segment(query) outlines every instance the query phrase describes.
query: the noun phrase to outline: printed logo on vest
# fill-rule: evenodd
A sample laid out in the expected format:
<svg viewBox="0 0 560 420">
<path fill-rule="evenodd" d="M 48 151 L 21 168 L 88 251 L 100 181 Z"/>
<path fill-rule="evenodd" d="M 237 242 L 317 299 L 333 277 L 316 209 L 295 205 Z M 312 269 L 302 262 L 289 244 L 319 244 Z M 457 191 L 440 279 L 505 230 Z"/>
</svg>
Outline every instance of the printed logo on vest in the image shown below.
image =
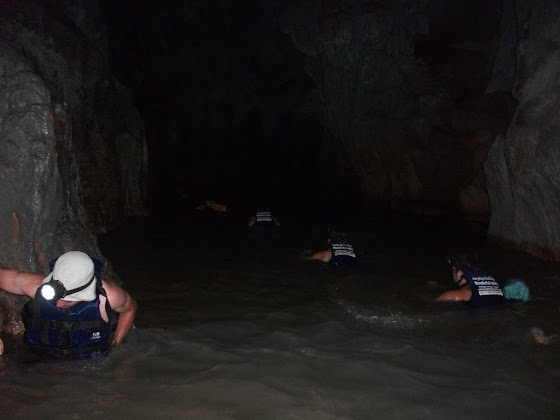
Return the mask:
<svg viewBox="0 0 560 420">
<path fill-rule="evenodd" d="M 101 333 L 99 332 L 96 332 L 92 333 L 92 334 L 90 338 L 92 340 L 97 340 L 101 338 Z"/>
</svg>

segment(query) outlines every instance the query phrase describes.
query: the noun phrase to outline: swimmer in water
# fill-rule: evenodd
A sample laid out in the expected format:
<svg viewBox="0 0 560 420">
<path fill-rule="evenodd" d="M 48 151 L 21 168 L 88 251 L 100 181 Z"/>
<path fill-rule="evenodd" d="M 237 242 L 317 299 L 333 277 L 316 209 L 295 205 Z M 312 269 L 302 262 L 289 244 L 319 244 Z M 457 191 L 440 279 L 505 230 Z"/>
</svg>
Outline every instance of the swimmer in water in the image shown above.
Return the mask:
<svg viewBox="0 0 560 420">
<path fill-rule="evenodd" d="M 452 274 L 452 278 L 455 288 L 447 291 L 439 295 L 436 300 L 439 302 L 465 302 L 474 306 L 493 306 L 503 304 L 505 300 L 502 289 L 492 275 L 487 272 L 481 267 L 476 254 L 465 253 L 454 257 L 448 258 L 448 262 L 451 268 Z"/>
<path fill-rule="evenodd" d="M 315 260 L 321 261 L 337 267 L 348 266 L 354 266 L 357 262 L 357 258 L 353 247 L 349 242 L 347 235 L 344 231 L 338 230 L 330 230 L 330 233 L 328 241 L 329 247 L 323 250 L 315 252 L 308 256 L 303 256 L 304 259 Z"/>
<path fill-rule="evenodd" d="M 278 220 L 272 213 L 269 208 L 264 208 L 262 209 L 258 209 L 255 215 L 250 218 L 248 224 L 249 227 L 280 227 L 280 224 Z"/>
<path fill-rule="evenodd" d="M 95 262 L 87 254 L 77 251 L 70 251 L 60 256 L 54 264 L 52 272 L 47 276 L 10 269 L 0 269 L 0 290 L 17 295 L 24 295 L 31 298 L 24 307 L 22 317 L 26 328 L 25 339 L 34 353 L 61 358 L 80 358 L 107 353 L 111 347 L 121 345 L 133 324 L 138 304 L 125 290 L 113 283 L 97 278 L 99 274 L 95 267 Z M 0 355 L 4 350 L 4 345 L 0 339 Z"/>
</svg>

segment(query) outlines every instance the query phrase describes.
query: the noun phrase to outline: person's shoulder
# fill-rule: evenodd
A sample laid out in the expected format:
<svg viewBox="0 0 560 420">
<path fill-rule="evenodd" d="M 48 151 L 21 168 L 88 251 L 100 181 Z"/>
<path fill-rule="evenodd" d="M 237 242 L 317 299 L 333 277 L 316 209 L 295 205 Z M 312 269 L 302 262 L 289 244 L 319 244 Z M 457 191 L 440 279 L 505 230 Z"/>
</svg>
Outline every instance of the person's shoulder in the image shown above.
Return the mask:
<svg viewBox="0 0 560 420">
<path fill-rule="evenodd" d="M 137 304 L 136 300 L 124 289 L 118 285 L 109 281 L 102 280 L 102 284 L 104 289 L 106 293 L 106 297 L 112 309 L 117 312 L 121 314 L 125 313 L 136 313 Z"/>
<path fill-rule="evenodd" d="M 101 285 L 105 291 L 108 299 L 111 300 L 111 296 L 114 295 L 124 293 L 124 289 L 120 286 L 113 282 L 106 280 L 101 280 Z"/>
<path fill-rule="evenodd" d="M 123 288 L 115 283 L 110 281 L 102 280 L 102 286 L 105 292 L 107 299 L 114 309 L 116 304 L 116 306 L 120 306 L 122 303 L 132 299 L 129 293 Z"/>
<path fill-rule="evenodd" d="M 101 280 L 101 285 L 105 288 L 109 288 L 122 289 L 122 287 L 116 283 L 110 280 L 102 279 Z"/>
</svg>

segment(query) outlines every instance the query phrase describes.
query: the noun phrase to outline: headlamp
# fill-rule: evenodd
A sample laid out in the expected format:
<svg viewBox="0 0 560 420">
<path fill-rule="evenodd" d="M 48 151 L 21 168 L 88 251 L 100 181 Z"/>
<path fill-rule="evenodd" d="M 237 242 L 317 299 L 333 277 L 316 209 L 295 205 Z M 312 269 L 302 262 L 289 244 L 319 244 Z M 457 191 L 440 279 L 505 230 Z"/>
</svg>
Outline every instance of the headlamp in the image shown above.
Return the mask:
<svg viewBox="0 0 560 420">
<path fill-rule="evenodd" d="M 68 291 L 60 281 L 53 278 L 48 282 L 41 286 L 41 296 L 45 299 L 51 301 L 56 301 L 67 296 L 85 289 L 92 283 L 95 277 L 93 275 L 90 280 L 85 284 L 77 288 Z"/>
<path fill-rule="evenodd" d="M 67 292 L 63 284 L 58 280 L 51 279 L 48 283 L 43 284 L 41 287 L 41 295 L 44 299 L 57 301 L 61 298 L 66 296 Z"/>
</svg>

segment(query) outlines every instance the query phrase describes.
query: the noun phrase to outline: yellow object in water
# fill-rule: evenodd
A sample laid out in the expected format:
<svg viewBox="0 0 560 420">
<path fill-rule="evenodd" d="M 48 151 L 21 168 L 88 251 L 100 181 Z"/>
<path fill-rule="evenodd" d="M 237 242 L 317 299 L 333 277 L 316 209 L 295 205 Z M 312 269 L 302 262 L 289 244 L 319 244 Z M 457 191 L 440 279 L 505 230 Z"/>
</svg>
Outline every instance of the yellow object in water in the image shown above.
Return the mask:
<svg viewBox="0 0 560 420">
<path fill-rule="evenodd" d="M 213 211 L 220 212 L 227 212 L 227 205 L 223 204 L 214 204 L 210 205 L 210 207 Z"/>
</svg>

